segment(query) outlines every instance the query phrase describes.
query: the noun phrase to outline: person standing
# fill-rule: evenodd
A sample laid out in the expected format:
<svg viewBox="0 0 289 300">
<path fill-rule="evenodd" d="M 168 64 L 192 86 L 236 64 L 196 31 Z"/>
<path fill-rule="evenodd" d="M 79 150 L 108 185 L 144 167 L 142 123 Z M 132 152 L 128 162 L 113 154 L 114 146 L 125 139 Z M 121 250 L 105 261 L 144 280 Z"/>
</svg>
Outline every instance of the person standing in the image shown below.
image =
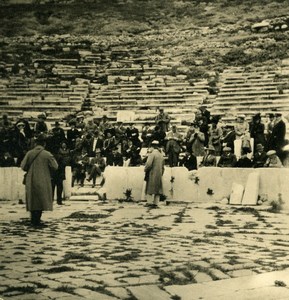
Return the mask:
<svg viewBox="0 0 289 300">
<path fill-rule="evenodd" d="M 166 132 L 168 131 L 170 120 L 171 119 L 167 113 L 165 113 L 163 108 L 159 108 L 159 114 L 155 117 L 155 121 L 156 125 L 160 127 L 161 129 L 161 131 Z"/>
<path fill-rule="evenodd" d="M 177 126 L 175 125 L 173 125 L 171 131 L 168 132 L 166 136 L 167 143 L 166 144 L 166 153 L 168 157 L 169 165 L 170 167 L 174 167 L 178 166 L 179 159 L 179 155 L 181 151 L 181 145 L 180 145 L 182 141 L 182 136 L 177 130 Z"/>
<path fill-rule="evenodd" d="M 27 172 L 25 185 L 26 193 L 26 209 L 31 212 L 31 224 L 34 226 L 41 226 L 41 217 L 43 211 L 53 211 L 53 199 L 51 179 L 51 171 L 57 171 L 58 165 L 55 159 L 51 153 L 45 150 L 45 136 L 41 133 L 36 140 L 36 146 L 31 150 L 27 152 L 20 166 L 23 171 Z"/>
<path fill-rule="evenodd" d="M 278 157 L 282 151 L 283 146 L 285 145 L 286 125 L 284 121 L 282 119 L 282 114 L 280 113 L 276 113 L 275 116 L 276 117 L 273 129 L 267 145 L 269 150 L 276 150 Z"/>
<path fill-rule="evenodd" d="M 146 186 L 146 195 L 149 195 L 151 197 L 151 201 L 148 201 L 148 205 L 154 208 L 158 208 L 158 204 L 160 199 L 160 195 L 163 194 L 162 178 L 164 171 L 164 159 L 163 155 L 159 149 L 158 150 L 159 142 L 157 141 L 152 141 L 151 145 L 153 148 L 152 152 L 148 156 L 144 169 L 146 176 L 147 185 Z"/>
</svg>

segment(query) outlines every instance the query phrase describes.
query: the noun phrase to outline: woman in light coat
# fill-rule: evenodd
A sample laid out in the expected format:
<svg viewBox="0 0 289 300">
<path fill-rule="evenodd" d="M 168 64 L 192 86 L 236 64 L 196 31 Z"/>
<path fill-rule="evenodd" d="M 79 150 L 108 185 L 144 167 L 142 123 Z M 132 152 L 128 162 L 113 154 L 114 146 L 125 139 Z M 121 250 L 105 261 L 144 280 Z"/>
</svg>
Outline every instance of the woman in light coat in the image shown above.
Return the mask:
<svg viewBox="0 0 289 300">
<path fill-rule="evenodd" d="M 57 170 L 58 165 L 55 159 L 52 154 L 44 149 L 45 145 L 45 136 L 41 135 L 36 139 L 36 146 L 32 150 L 28 151 L 21 163 L 21 168 L 27 173 L 25 186 L 26 188 L 26 209 L 31 212 L 31 222 L 33 226 L 39 226 L 42 213 L 42 211 L 53 211 L 53 199 L 51 177 L 51 172 Z"/>
</svg>

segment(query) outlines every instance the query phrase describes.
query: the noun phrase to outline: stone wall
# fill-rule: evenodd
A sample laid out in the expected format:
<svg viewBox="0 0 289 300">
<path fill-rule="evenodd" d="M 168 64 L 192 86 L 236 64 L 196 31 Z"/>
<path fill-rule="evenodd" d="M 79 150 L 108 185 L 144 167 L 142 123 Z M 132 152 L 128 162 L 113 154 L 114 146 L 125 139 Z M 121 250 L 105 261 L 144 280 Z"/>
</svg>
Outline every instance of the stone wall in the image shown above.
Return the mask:
<svg viewBox="0 0 289 300">
<path fill-rule="evenodd" d="M 16 200 L 16 201 L 20 199 L 25 200 L 25 187 L 22 183 L 24 173 L 21 169 L 16 167 L 10 168 L 0 168 L 0 176 L 1 180 L 0 187 L 0 200 Z M 64 186 L 64 197 L 68 199 L 71 195 L 71 168 L 66 166 L 66 179 L 63 184 Z"/>
<path fill-rule="evenodd" d="M 255 169 L 229 168 L 205 167 L 201 168 L 196 172 L 189 172 L 186 168 L 182 167 L 169 168 L 167 167 L 163 176 L 164 194 L 168 200 L 194 202 L 218 202 L 225 198 L 229 198 L 233 183 L 242 184 L 245 188 L 249 173 L 258 172 L 260 176 L 259 193 L 261 197 L 270 200 L 277 200 L 280 193 L 283 200 L 289 205 L 289 187 L 288 183 L 289 177 L 289 169 L 284 168 L 280 169 L 266 168 Z M 127 189 L 132 189 L 132 197 L 136 200 L 144 200 L 145 196 L 144 191 L 145 187 L 144 178 L 144 167 L 112 167 L 110 166 L 106 168 L 104 175 L 106 179 L 104 189 L 108 199 L 126 199 L 124 194 Z"/>
</svg>

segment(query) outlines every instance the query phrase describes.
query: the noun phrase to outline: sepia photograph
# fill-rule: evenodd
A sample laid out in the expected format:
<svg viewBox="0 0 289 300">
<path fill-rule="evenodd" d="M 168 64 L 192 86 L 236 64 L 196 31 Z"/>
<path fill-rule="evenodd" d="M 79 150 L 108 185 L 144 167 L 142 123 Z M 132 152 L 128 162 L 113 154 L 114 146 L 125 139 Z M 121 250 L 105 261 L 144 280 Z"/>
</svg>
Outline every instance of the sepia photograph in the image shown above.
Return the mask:
<svg viewBox="0 0 289 300">
<path fill-rule="evenodd" d="M 289 300 L 289 0 L 0 0 L 0 300 L 279 300 Z"/>
</svg>

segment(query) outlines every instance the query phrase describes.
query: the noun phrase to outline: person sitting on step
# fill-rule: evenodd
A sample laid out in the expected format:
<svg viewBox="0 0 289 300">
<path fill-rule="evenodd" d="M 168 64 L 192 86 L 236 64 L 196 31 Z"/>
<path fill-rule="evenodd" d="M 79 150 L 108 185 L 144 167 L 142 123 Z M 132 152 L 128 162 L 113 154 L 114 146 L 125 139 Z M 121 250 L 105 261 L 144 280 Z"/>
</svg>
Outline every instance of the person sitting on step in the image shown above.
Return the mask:
<svg viewBox="0 0 289 300">
<path fill-rule="evenodd" d="M 101 155 L 101 151 L 100 149 L 96 149 L 95 152 L 95 157 L 91 159 L 90 164 L 91 166 L 88 179 L 87 180 L 87 181 L 91 181 L 92 179 L 92 187 L 94 188 L 96 184 L 96 178 L 101 176 L 105 169 L 106 164 L 104 159 Z"/>
</svg>

